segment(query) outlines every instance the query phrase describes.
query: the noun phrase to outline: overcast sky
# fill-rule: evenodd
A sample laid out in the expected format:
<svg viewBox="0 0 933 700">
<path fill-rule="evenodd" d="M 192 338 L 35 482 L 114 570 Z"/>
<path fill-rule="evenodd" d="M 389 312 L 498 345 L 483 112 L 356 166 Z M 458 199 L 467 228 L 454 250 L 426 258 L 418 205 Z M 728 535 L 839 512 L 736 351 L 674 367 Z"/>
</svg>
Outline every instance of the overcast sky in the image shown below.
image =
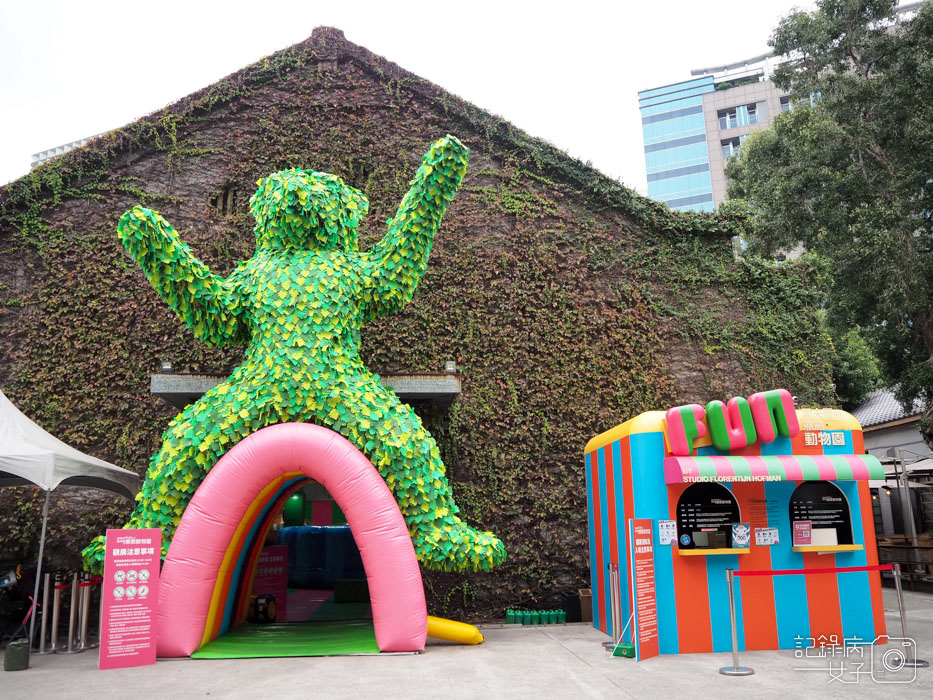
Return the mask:
<svg viewBox="0 0 933 700">
<path fill-rule="evenodd" d="M 691 69 L 731 62 L 764 53 L 774 25 L 794 8 L 813 9 L 813 0 L 750 0 L 728 3 L 705 0 L 674 0 L 637 3 L 581 0 L 554 3 L 497 1 L 444 2 L 355 2 L 348 0 L 185 2 L 3 0 L 0 4 L 0 185 L 28 172 L 33 153 L 125 125 L 274 52 L 307 38 L 315 26 L 335 26 L 350 40 L 545 139 L 643 193 L 646 187 L 637 91 L 688 79 Z"/>
</svg>

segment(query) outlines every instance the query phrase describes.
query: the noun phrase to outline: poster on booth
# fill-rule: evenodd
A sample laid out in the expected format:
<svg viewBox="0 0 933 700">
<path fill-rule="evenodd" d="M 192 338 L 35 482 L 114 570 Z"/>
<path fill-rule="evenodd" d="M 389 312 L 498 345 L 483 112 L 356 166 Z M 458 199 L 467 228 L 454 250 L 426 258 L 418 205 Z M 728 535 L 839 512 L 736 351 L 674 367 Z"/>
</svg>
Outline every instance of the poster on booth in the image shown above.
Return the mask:
<svg viewBox="0 0 933 700">
<path fill-rule="evenodd" d="M 99 669 L 104 670 L 154 664 L 156 660 L 156 634 L 155 623 L 159 588 L 161 528 L 145 529 L 108 529 L 106 535 L 106 548 L 102 589 L 102 600 Z"/>
<path fill-rule="evenodd" d="M 671 545 L 677 542 L 677 524 L 675 520 L 661 520 L 658 522 L 659 538 L 660 545 Z"/>
<path fill-rule="evenodd" d="M 773 546 L 780 543 L 779 532 L 777 528 L 755 528 L 755 537 L 757 546 Z"/>
<path fill-rule="evenodd" d="M 285 544 L 263 547 L 257 562 L 252 588 L 252 596 L 273 597 L 275 604 L 275 622 L 284 622 L 288 620 L 287 611 L 287 600 L 288 548 Z"/>
<path fill-rule="evenodd" d="M 636 649 L 636 661 L 659 655 L 659 642 L 656 599 L 655 593 L 654 545 L 651 519 L 629 519 L 629 530 L 631 546 L 632 569 L 631 573 L 632 609 L 634 613 L 634 631 L 633 638 Z"/>
<path fill-rule="evenodd" d="M 807 546 L 811 545 L 812 539 L 812 521 L 806 520 L 793 521 L 793 546 Z"/>
</svg>

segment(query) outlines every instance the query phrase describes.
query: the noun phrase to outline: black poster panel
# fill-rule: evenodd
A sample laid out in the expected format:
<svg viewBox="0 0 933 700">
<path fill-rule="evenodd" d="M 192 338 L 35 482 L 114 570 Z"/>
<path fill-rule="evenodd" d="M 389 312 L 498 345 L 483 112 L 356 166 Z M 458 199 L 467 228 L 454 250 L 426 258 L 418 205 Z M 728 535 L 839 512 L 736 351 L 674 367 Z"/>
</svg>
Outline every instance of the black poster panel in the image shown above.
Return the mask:
<svg viewBox="0 0 933 700">
<path fill-rule="evenodd" d="M 806 481 L 796 488 L 790 499 L 789 509 L 792 534 L 795 521 L 811 521 L 813 530 L 835 528 L 838 544 L 843 545 L 853 544 L 851 517 L 848 500 L 836 485 L 826 481 Z"/>
<path fill-rule="evenodd" d="M 712 548 L 732 548 L 732 524 L 740 521 L 740 513 L 738 504 L 731 491 L 723 485 L 712 482 L 691 484 L 678 499 L 677 516 L 678 544 L 681 549 Z"/>
</svg>

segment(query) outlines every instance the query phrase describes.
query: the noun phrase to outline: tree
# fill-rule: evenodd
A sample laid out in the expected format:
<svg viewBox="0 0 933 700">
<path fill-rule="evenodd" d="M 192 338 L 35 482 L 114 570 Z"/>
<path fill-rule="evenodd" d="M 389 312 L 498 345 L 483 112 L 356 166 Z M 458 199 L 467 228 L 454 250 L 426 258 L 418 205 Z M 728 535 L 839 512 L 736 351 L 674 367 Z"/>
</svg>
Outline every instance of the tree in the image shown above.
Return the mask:
<svg viewBox="0 0 933 700">
<path fill-rule="evenodd" d="M 833 374 L 840 406 L 850 411 L 863 402 L 870 392 L 879 387 L 880 373 L 877 360 L 870 346 L 857 329 L 853 328 L 833 337 L 833 342 L 836 353 L 836 360 L 833 367 Z"/>
<path fill-rule="evenodd" d="M 827 295 L 828 322 L 838 330 L 862 326 L 872 339 L 887 382 L 898 387 L 898 397 L 906 404 L 921 395 L 933 407 L 933 101 L 933 3 L 925 3 L 911 16 L 897 17 L 895 0 L 820 0 L 814 13 L 796 11 L 782 20 L 769 41 L 776 54 L 789 58 L 774 72 L 774 83 L 790 93 L 794 109 L 775 118 L 771 128 L 754 133 L 743 145 L 741 155 L 727 165 L 730 196 L 746 199 L 754 216 L 749 236 L 751 250 L 769 255 L 800 243 L 824 259 L 830 283 Z"/>
</svg>

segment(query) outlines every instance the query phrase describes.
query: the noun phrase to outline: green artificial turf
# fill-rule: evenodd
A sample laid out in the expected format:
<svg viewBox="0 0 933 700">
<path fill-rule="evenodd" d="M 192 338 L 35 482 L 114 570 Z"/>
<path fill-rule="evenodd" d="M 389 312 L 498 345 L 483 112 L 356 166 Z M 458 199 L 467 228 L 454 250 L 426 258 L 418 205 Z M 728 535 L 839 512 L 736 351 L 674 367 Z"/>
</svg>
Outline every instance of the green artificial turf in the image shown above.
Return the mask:
<svg viewBox="0 0 933 700">
<path fill-rule="evenodd" d="M 262 625 L 246 623 L 205 645 L 190 656 L 199 659 L 290 657 L 303 656 L 318 656 L 379 653 L 371 620 L 352 620 L 270 624 Z"/>
</svg>

